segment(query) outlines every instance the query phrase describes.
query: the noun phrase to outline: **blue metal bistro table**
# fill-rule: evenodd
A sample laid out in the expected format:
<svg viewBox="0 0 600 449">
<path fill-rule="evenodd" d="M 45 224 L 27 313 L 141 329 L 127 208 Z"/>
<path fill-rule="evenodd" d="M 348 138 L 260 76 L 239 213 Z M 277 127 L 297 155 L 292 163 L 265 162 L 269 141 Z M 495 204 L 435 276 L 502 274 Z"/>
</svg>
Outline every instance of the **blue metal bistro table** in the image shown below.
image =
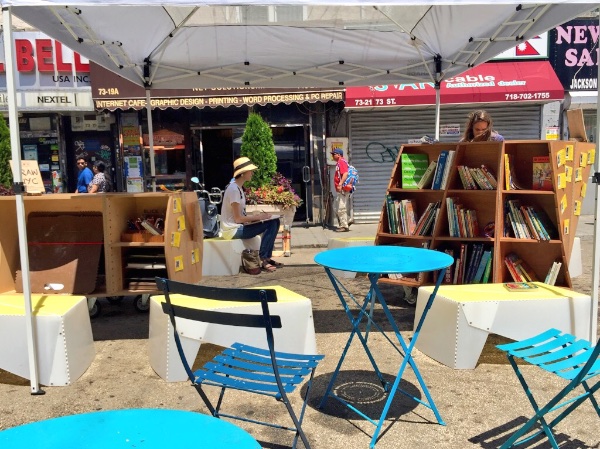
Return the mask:
<svg viewBox="0 0 600 449">
<path fill-rule="evenodd" d="M 352 325 L 352 330 L 337 366 L 330 381 L 319 407 L 323 407 L 328 398 L 332 397 L 376 426 L 370 445 L 374 448 L 392 402 L 397 390 L 432 410 L 439 424 L 445 425 L 412 356 L 412 352 L 418 338 L 422 325 L 431 306 L 444 275 L 444 269 L 453 263 L 453 258 L 444 253 L 427 249 L 396 246 L 366 246 L 364 247 L 351 247 L 329 250 L 317 254 L 314 259 L 316 263 L 324 267 Z M 346 355 L 355 336 L 359 339 L 371 363 L 376 374 L 388 395 L 380 417 L 376 420 L 371 418 L 335 394 L 332 390 Z M 428 272 L 438 271 L 435 287 L 427 303 L 410 342 L 404 340 L 377 283 L 382 274 L 387 274 Z M 393 330 L 399 345 L 386 336 L 386 339 L 403 358 L 395 379 L 392 385 L 385 381 L 368 345 L 368 333 L 372 327 L 385 335 L 382 326 L 373 320 L 373 309 L 377 300 Z M 371 286 L 362 304 L 354 297 L 332 273 L 332 269 L 336 270 L 367 273 Z M 426 402 L 397 388 L 408 365 L 411 367 L 426 398 Z M 366 327 L 364 333 L 359 326 L 366 319 Z"/>
<path fill-rule="evenodd" d="M 162 409 L 123 409 L 121 410 L 103 411 L 59 417 L 14 427 L 0 432 L 0 448 L 5 449 L 39 448 L 52 449 L 103 449 L 134 448 L 159 449 L 193 447 L 228 449 L 260 449 L 258 442 L 244 430 L 228 422 L 203 414 L 186 411 Z"/>
</svg>

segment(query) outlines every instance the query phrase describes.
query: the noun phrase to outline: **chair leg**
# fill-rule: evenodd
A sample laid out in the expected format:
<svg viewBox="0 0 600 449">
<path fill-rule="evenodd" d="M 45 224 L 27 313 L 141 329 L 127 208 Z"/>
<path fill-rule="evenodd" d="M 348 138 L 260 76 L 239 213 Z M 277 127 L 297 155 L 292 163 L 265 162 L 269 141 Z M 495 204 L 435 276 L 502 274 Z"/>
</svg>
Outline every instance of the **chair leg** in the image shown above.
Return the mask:
<svg viewBox="0 0 600 449">
<path fill-rule="evenodd" d="M 501 449 L 507 449 L 537 437 L 542 433 L 546 434 L 553 449 L 559 449 L 558 445 L 552 432 L 551 428 L 559 422 L 555 420 L 549 426 L 544 416 L 570 391 L 569 387 L 565 388 L 550 401 L 547 405 L 540 409 L 535 399 L 532 394 L 528 385 L 512 355 L 508 355 L 508 359 L 534 410 L 535 414 L 501 446 Z M 519 441 L 519 439 L 529 431 L 538 420 L 543 429 Z"/>
</svg>

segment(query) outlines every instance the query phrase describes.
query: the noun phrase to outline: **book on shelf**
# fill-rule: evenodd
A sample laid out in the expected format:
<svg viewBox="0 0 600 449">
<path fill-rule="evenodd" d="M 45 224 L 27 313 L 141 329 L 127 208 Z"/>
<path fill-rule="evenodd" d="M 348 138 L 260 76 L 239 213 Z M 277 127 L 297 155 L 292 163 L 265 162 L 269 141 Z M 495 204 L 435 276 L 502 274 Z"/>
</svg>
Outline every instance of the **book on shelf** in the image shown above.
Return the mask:
<svg viewBox="0 0 600 449">
<path fill-rule="evenodd" d="M 443 190 L 446 188 L 449 176 L 450 170 L 452 166 L 455 154 L 455 150 L 449 150 L 448 153 L 445 163 L 445 165 L 440 186 L 440 189 Z"/>
<path fill-rule="evenodd" d="M 552 265 L 548 272 L 544 281 L 545 284 L 551 285 L 555 285 L 558 275 L 562 266 L 562 262 L 559 262 L 555 261 Z"/>
<path fill-rule="evenodd" d="M 532 212 L 536 219 L 540 224 L 543 228 L 547 235 L 549 240 L 558 240 L 559 236 L 557 227 L 553 224 L 549 217 L 544 210 L 540 208 L 541 209 L 532 209 Z"/>
<path fill-rule="evenodd" d="M 443 150 L 438 157 L 436 168 L 435 172 L 432 186 L 432 190 L 440 190 L 442 184 L 443 174 L 446 166 L 446 162 L 448 157 L 448 150 Z"/>
<path fill-rule="evenodd" d="M 522 186 L 519 184 L 514 172 L 514 166 L 511 155 L 507 154 L 504 154 L 505 178 L 505 190 L 523 190 Z"/>
<path fill-rule="evenodd" d="M 385 198 L 386 205 L 388 218 L 388 225 L 389 233 L 394 234 L 398 234 L 397 225 L 396 208 L 392 197 L 388 194 Z"/>
<path fill-rule="evenodd" d="M 405 225 L 404 227 L 406 235 L 411 235 L 415 232 L 417 222 L 416 217 L 416 207 L 412 200 L 402 200 L 403 210 L 405 211 L 404 216 Z"/>
<path fill-rule="evenodd" d="M 552 180 L 552 169 L 549 156 L 534 156 L 532 159 L 533 176 L 532 183 L 532 189 L 537 190 L 553 191 Z"/>
<path fill-rule="evenodd" d="M 483 163 L 480 168 L 484 175 L 488 180 L 493 190 L 497 188 L 497 180 L 490 169 L 485 165 Z"/>
<path fill-rule="evenodd" d="M 490 257 L 487 262 L 482 279 L 481 283 L 488 283 L 490 277 L 492 265 L 493 263 L 493 249 L 490 248 Z"/>
<path fill-rule="evenodd" d="M 402 189 L 417 189 L 419 180 L 423 177 L 429 165 L 429 159 L 427 154 L 417 153 L 401 153 L 401 160 L 402 182 Z"/>
<path fill-rule="evenodd" d="M 515 282 L 531 282 L 538 281 L 537 277 L 529 265 L 528 265 L 515 253 L 511 252 L 505 256 L 504 260 L 507 267 L 512 277 Z"/>
<path fill-rule="evenodd" d="M 417 189 L 424 189 L 429 187 L 432 183 L 435 171 L 437 164 L 437 160 L 433 160 L 429 165 L 425 172 L 417 184 Z"/>
<path fill-rule="evenodd" d="M 483 244 L 473 244 L 471 250 L 471 255 L 467 266 L 464 280 L 463 284 L 468 284 L 472 283 L 477 269 L 481 260 L 483 252 Z"/>
<path fill-rule="evenodd" d="M 440 208 L 441 203 L 439 202 L 429 203 L 426 209 L 423 213 L 418 221 L 414 231 L 413 235 L 422 235 L 420 236 L 430 235 L 434 228 L 435 224 Z"/>
<path fill-rule="evenodd" d="M 490 262 L 491 256 L 491 249 L 489 250 L 485 250 L 482 255 L 476 271 L 471 283 L 482 283 L 483 276 L 487 266 Z"/>
<path fill-rule="evenodd" d="M 455 267 L 455 263 L 453 263 L 446 268 L 444 278 L 442 282 L 445 284 L 452 284 L 453 278 L 453 270 Z M 452 249 L 444 249 L 444 252 L 449 255 L 454 259 L 454 250 Z"/>
</svg>

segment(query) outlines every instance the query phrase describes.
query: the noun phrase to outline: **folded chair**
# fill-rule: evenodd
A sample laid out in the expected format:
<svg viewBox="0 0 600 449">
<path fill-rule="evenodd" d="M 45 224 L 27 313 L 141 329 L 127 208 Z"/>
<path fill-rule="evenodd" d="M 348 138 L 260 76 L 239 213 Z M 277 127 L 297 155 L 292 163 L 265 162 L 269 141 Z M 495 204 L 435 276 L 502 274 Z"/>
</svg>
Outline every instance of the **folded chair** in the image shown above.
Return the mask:
<svg viewBox="0 0 600 449">
<path fill-rule="evenodd" d="M 506 352 L 508 359 L 514 370 L 535 412 L 534 416 L 530 419 L 502 445 L 501 449 L 513 447 L 531 440 L 545 433 L 554 449 L 559 448 L 551 429 L 567 416 L 588 398 L 600 418 L 600 409 L 594 394 L 600 387 L 600 339 L 594 347 L 587 341 L 562 332 L 556 329 L 550 329 L 534 337 L 512 343 L 496 346 L 501 350 Z M 515 359 L 519 359 L 565 379 L 569 383 L 545 405 L 540 408 L 532 394 Z M 564 407 L 566 407 L 548 423 L 546 415 Z M 530 435 L 525 436 L 538 421 L 542 429 Z M 576 395 L 572 391 L 581 386 L 583 390 L 582 394 Z"/>
<path fill-rule="evenodd" d="M 269 303 L 277 302 L 276 290 L 270 289 L 239 289 L 208 287 L 178 282 L 156 277 L 157 286 L 164 292 L 166 302 L 162 303 L 163 311 L 170 317 L 177 349 L 184 367 L 191 382 L 214 417 L 225 417 L 292 431 L 295 432 L 292 448 L 296 447 L 299 437 L 306 448 L 311 448 L 301 426 L 310 392 L 315 369 L 323 356 L 275 352 L 273 330 L 282 328 L 281 318 L 269 313 Z M 265 350 L 238 342 L 226 349 L 205 364 L 203 368 L 193 372 L 185 357 L 176 324 L 175 317 L 209 323 L 265 329 Z M 292 427 L 247 418 L 220 412 L 225 392 L 228 388 L 269 396 L 284 403 L 293 423 Z M 174 305 L 171 300 L 172 293 L 213 300 L 260 303 L 262 314 L 246 314 L 200 310 Z M 299 415 L 296 415 L 288 397 L 308 376 L 307 391 Z M 214 386 L 220 388 L 220 393 L 215 405 L 209 400 L 202 386 Z"/>
</svg>

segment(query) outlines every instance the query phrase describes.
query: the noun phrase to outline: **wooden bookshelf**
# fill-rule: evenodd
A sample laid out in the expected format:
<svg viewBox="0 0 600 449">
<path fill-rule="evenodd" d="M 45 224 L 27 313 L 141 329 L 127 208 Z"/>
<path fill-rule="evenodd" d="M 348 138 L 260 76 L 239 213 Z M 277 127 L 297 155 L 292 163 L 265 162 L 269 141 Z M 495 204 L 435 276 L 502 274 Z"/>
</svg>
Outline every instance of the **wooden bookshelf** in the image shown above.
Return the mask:
<svg viewBox="0 0 600 449">
<path fill-rule="evenodd" d="M 390 229 L 387 201 L 383 205 L 375 243 L 379 245 L 401 245 L 453 251 L 456 260 L 461 250 L 461 245 L 467 245 L 467 250 L 483 243 L 483 250 L 493 250 L 492 264 L 488 282 L 510 282 L 512 278 L 504 262 L 505 255 L 515 253 L 531 267 L 539 281 L 543 281 L 554 261 L 563 262 L 555 285 L 571 288 L 571 282 L 567 263 L 570 257 L 587 179 L 595 156 L 595 144 L 567 141 L 507 141 L 502 142 L 419 144 L 402 146 L 392 172 L 386 194 L 396 201 L 411 199 L 416 210 L 418 220 L 429 203 L 439 201 L 441 205 L 437 219 L 430 235 L 404 235 L 392 233 Z M 455 151 L 454 160 L 449 168 L 447 184 L 444 189 L 403 189 L 402 184 L 401 154 L 406 153 L 428 154 L 429 162 L 437 159 L 442 151 Z M 508 200 L 518 200 L 521 204 L 542 211 L 556 232 L 555 237 L 547 241 L 525 238 L 517 238 L 509 232 L 505 234 L 505 227 L 511 229 L 505 215 L 505 206 Z M 447 198 L 453 198 L 466 209 L 475 210 L 477 219 L 476 235 L 468 238 L 451 236 L 447 202 Z M 490 190 L 469 190 L 464 187 L 457 168 L 460 164 L 472 168 L 485 165 L 497 179 L 497 188 Z M 533 158 L 539 156 L 549 156 L 551 168 L 552 190 L 534 190 L 533 185 Z M 415 279 L 398 279 L 382 278 L 382 282 L 403 285 L 421 285 L 433 282 L 430 274 L 424 274 Z M 505 154 L 510 155 L 511 171 L 514 181 L 521 189 L 506 189 Z"/>
<path fill-rule="evenodd" d="M 127 261 L 129 256 L 142 253 L 153 254 L 165 264 L 165 271 L 169 278 L 185 282 L 197 283 L 201 278 L 202 262 L 202 234 L 201 217 L 196 195 L 192 192 L 171 193 L 158 192 L 154 193 L 111 193 L 91 195 L 81 194 L 59 194 L 35 196 L 28 196 L 24 198 L 26 216 L 32 213 L 57 213 L 98 212 L 102 214 L 102 227 L 104 258 L 99 268 L 96 290 L 88 296 L 116 296 L 157 292 L 155 287 L 148 283 L 140 288 L 129 288 Z M 0 235 L 0 293 L 15 291 L 15 274 L 20 268 L 20 261 L 17 228 L 15 197 L 0 197 L 0 224 L 2 231 Z M 124 242 L 121 235 L 127 231 L 127 222 L 143 215 L 146 211 L 154 211 L 164 217 L 164 236 L 162 241 L 138 242 Z M 172 237 L 177 234 L 177 245 L 173 244 Z M 144 277 L 150 278 L 151 271 L 147 271 Z"/>
</svg>

